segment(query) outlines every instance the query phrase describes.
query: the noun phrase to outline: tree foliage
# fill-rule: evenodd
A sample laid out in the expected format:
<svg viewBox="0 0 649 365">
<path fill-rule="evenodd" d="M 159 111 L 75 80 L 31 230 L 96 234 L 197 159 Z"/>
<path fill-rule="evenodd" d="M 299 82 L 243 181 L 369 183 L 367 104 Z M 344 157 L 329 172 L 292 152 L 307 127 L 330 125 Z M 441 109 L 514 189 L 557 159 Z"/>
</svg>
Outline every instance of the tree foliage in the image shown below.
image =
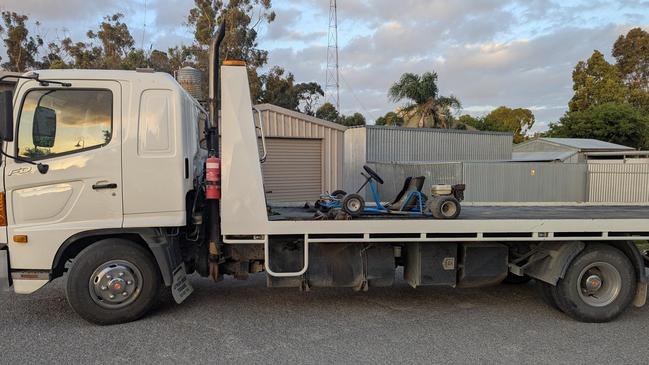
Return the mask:
<svg viewBox="0 0 649 365">
<path fill-rule="evenodd" d="M 593 55 L 586 61 L 580 61 L 576 66 L 572 76 L 574 95 L 569 104 L 569 109 L 571 112 L 585 110 L 592 106 L 608 103 L 622 103 L 626 101 L 627 97 L 627 90 L 622 80 L 621 74 L 617 67 L 607 62 L 602 53 L 598 51 L 594 51 Z"/>
<path fill-rule="evenodd" d="M 509 132 L 514 135 L 514 143 L 520 143 L 528 139 L 527 134 L 533 126 L 535 122 L 535 117 L 532 111 L 528 109 L 520 108 L 513 109 L 505 106 L 502 106 L 494 110 L 484 117 L 480 118 L 475 118 L 468 115 L 464 115 L 459 118 L 460 122 L 482 131 Z"/>
<path fill-rule="evenodd" d="M 337 120 L 337 124 L 338 123 L 345 126 L 362 126 L 366 125 L 366 118 L 360 113 L 357 112 L 349 116 L 342 116 Z"/>
<path fill-rule="evenodd" d="M 314 108 L 320 96 L 325 95 L 320 85 L 314 82 L 296 84 L 293 73 L 288 73 L 282 68 L 278 66 L 273 66 L 268 73 L 260 76 L 261 91 L 258 100 L 261 103 L 268 103 L 292 110 L 303 112 L 304 114 L 311 115 L 315 114 Z"/>
<path fill-rule="evenodd" d="M 325 120 L 336 123 L 340 119 L 340 115 L 335 106 L 331 102 L 326 102 L 317 109 L 316 114 L 317 118 Z"/>
<path fill-rule="evenodd" d="M 251 92 L 253 100 L 257 101 L 261 96 L 262 82 L 258 74 L 258 68 L 264 66 L 268 59 L 268 52 L 259 48 L 257 40 L 258 33 L 256 28 L 263 22 L 270 23 L 275 20 L 275 14 L 271 9 L 271 0 L 231 0 L 227 2 L 220 0 L 194 0 L 194 6 L 190 11 L 186 22 L 193 30 L 195 40 L 193 45 L 185 47 L 186 51 L 193 59 L 196 67 L 207 74 L 209 68 L 208 62 L 209 46 L 222 21 L 226 20 L 226 34 L 220 49 L 220 60 L 231 59 L 242 60 L 246 61 L 251 85 Z M 207 87 L 206 81 L 203 88 Z"/>
<path fill-rule="evenodd" d="M 440 96 L 437 83 L 438 79 L 438 75 L 433 72 L 427 72 L 422 75 L 407 73 L 403 74 L 398 82 L 393 84 L 388 93 L 390 100 L 396 103 L 406 100 L 407 104 L 400 110 L 400 114 L 406 122 L 406 126 L 413 127 L 451 128 L 453 118 L 452 109 L 461 109 L 461 104 L 457 98 L 453 96 Z"/>
<path fill-rule="evenodd" d="M 404 119 L 401 116 L 394 112 L 389 112 L 383 116 L 376 119 L 375 124 L 381 126 L 403 126 L 405 123 Z"/>
<path fill-rule="evenodd" d="M 25 15 L 18 14 L 15 12 L 4 11 L 0 14 L 3 21 L 0 24 L 0 37 L 2 35 L 8 58 L 7 62 L 2 63 L 2 67 L 10 71 L 19 72 L 23 72 L 30 68 L 38 67 L 37 57 L 39 48 L 43 46 L 44 42 L 40 35 L 30 36 L 26 23 L 29 18 Z M 36 25 L 40 25 L 37 21 Z"/>
<path fill-rule="evenodd" d="M 617 67 L 625 84 L 629 91 L 629 102 L 649 114 L 649 33 L 639 28 L 634 28 L 625 35 L 621 35 L 614 44 L 612 54 L 615 58 L 617 62 Z"/>
<path fill-rule="evenodd" d="M 322 88 L 318 83 L 314 82 L 309 82 L 307 83 L 301 83 L 295 86 L 294 92 L 300 104 L 300 110 L 305 114 L 312 116 L 314 116 L 316 111 L 315 106 L 320 98 L 324 96 L 324 92 Z"/>
<path fill-rule="evenodd" d="M 649 123 L 649 117 L 630 104 L 607 103 L 593 106 L 588 109 L 568 112 L 562 117 L 558 123 L 552 124 L 545 136 L 556 137 L 583 138 L 591 138 L 637 148 L 647 147 L 647 142 Z"/>
</svg>

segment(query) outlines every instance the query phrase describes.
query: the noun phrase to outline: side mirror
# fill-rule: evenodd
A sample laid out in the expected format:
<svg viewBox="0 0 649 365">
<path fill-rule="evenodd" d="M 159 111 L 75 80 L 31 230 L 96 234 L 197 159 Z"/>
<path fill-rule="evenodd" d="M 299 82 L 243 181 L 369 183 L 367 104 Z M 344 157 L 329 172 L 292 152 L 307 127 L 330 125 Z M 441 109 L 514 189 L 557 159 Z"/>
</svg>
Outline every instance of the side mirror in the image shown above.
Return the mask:
<svg viewBox="0 0 649 365">
<path fill-rule="evenodd" d="M 33 142 L 35 147 L 52 148 L 54 145 L 56 134 L 56 112 L 52 109 L 45 107 L 37 106 L 34 115 L 32 133 Z"/>
<path fill-rule="evenodd" d="M 0 140 L 4 141 L 9 142 L 13 141 L 13 95 L 12 91 L 4 91 L 0 93 Z"/>
</svg>

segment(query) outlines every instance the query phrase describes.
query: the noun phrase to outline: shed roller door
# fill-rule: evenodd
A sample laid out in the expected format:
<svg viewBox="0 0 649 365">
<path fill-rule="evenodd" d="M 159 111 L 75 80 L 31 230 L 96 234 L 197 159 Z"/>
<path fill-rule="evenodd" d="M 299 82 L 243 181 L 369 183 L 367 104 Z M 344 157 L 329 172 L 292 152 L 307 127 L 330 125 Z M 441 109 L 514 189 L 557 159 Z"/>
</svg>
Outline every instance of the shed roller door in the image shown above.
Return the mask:
<svg viewBox="0 0 649 365">
<path fill-rule="evenodd" d="M 322 140 L 316 139 L 266 138 L 268 154 L 266 162 L 261 166 L 264 179 L 265 190 L 272 192 L 267 194 L 267 198 L 272 201 L 295 202 L 316 201 L 322 191 Z"/>
</svg>

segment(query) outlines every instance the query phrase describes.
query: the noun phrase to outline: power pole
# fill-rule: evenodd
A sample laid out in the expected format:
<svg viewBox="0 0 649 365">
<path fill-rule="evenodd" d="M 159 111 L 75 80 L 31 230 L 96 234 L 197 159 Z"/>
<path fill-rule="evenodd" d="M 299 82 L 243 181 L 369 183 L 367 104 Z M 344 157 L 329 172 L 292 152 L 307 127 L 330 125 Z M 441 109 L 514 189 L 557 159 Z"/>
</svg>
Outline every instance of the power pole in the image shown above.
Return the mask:
<svg viewBox="0 0 649 365">
<path fill-rule="evenodd" d="M 325 101 L 333 104 L 339 112 L 340 110 L 340 95 L 339 91 L 340 87 L 339 78 L 339 64 L 338 43 L 337 0 L 330 0 L 330 8 L 328 34 L 327 62 L 325 92 Z"/>
</svg>

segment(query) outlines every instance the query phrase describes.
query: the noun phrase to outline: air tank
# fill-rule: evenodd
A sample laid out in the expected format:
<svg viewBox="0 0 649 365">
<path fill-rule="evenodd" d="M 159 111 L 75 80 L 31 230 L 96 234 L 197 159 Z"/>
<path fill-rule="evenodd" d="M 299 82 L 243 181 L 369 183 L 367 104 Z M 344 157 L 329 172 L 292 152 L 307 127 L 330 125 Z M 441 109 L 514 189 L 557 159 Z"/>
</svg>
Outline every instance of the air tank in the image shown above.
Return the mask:
<svg viewBox="0 0 649 365">
<path fill-rule="evenodd" d="M 202 74 L 200 70 L 194 68 L 189 66 L 186 66 L 177 71 L 176 77 L 181 86 L 193 97 L 198 100 L 204 100 L 201 87 L 202 79 Z"/>
</svg>

